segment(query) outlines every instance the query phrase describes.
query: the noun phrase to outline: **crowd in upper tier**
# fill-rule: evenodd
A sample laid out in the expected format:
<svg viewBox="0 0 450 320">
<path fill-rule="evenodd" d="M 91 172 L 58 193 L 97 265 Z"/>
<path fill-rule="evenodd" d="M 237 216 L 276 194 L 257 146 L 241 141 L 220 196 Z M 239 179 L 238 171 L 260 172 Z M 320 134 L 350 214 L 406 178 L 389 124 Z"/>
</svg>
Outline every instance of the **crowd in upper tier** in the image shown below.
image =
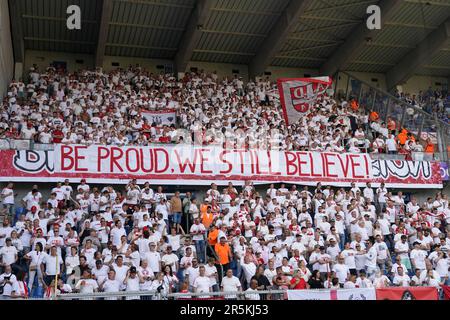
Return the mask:
<svg viewBox="0 0 450 320">
<path fill-rule="evenodd" d="M 421 109 L 430 114 L 435 115 L 440 119 L 446 123 L 450 123 L 450 95 L 447 90 L 432 90 L 432 88 L 427 88 L 429 89 L 420 91 L 416 94 L 401 93 L 397 93 L 397 97 L 412 105 Z M 415 114 L 411 110 L 410 114 Z"/>
<path fill-rule="evenodd" d="M 0 284 L 3 298 L 52 297 L 56 294 L 133 291 L 150 291 L 151 295 L 130 296 L 126 299 L 155 298 L 160 294 L 179 292 L 190 294 L 223 291 L 226 299 L 233 299 L 242 293 L 246 299 L 284 299 L 280 294 L 258 295 L 257 290 L 388 287 L 429 286 L 438 287 L 443 284 L 449 284 L 450 214 L 448 195 L 440 192 L 420 204 L 416 198 L 389 190 L 383 185 L 373 189 L 369 182 L 365 187 L 335 188 L 319 184 L 314 188 L 280 185 L 257 191 L 250 181 L 239 187 L 231 184 L 222 189 L 213 183 L 202 201 L 196 191 L 169 194 L 160 186 L 155 188 L 148 183 L 141 185 L 132 180 L 125 186 L 92 186 L 83 181 L 77 185 L 66 182 L 56 184 L 48 198 L 42 196 L 38 185 L 30 186 L 30 191 L 23 199 L 18 198 L 12 182 L 1 190 L 3 224 L 0 228 Z"/>
<path fill-rule="evenodd" d="M 239 76 L 219 78 L 216 73 L 190 72 L 178 80 L 170 74 L 153 74 L 138 66 L 115 70 L 108 73 L 98 70 L 81 70 L 77 72 L 65 72 L 51 67 L 41 70 L 36 66 L 30 69 L 28 82 L 12 81 L 0 109 L 0 139 L 30 139 L 37 143 L 125 145 L 147 145 L 151 143 L 183 143 L 216 144 L 228 148 L 251 148 L 345 152 L 402 153 L 407 157 L 413 152 L 436 152 L 432 140 L 422 141 L 412 133 L 401 127 L 395 119 L 388 117 L 386 123 L 375 111 L 368 113 L 353 99 L 349 101 L 341 100 L 337 101 L 327 96 L 321 97 L 308 113 L 297 122 L 286 125 L 280 105 L 276 83 L 263 78 L 245 83 Z M 176 124 L 150 123 L 141 112 L 154 110 L 176 110 Z"/>
</svg>

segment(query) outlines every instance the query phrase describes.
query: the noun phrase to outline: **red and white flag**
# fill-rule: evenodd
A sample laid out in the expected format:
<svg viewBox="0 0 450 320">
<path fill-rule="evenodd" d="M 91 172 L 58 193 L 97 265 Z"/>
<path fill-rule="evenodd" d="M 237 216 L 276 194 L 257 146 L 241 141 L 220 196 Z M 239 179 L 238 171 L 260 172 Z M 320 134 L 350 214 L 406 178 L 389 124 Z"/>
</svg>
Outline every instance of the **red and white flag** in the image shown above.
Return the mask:
<svg viewBox="0 0 450 320">
<path fill-rule="evenodd" d="M 287 124 L 295 122 L 303 116 L 311 111 L 312 108 L 319 98 L 323 96 L 331 86 L 333 80 L 328 76 L 322 76 L 324 77 L 300 78 L 286 78 L 278 79 L 277 83 L 280 96 L 280 100 L 283 110 L 285 120 Z"/>
</svg>

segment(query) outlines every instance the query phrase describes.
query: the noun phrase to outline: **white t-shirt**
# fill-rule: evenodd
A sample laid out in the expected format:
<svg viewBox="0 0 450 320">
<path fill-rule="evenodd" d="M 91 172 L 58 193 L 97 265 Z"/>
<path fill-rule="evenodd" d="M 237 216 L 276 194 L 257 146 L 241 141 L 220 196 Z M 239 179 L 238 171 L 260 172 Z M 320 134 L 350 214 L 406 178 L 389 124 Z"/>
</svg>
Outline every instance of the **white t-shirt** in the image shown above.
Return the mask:
<svg viewBox="0 0 450 320">
<path fill-rule="evenodd" d="M 80 293 L 93 293 L 95 289 L 98 289 L 98 284 L 96 280 L 92 279 L 80 279 L 77 284 L 76 283 L 75 289 L 80 290 Z"/>
<path fill-rule="evenodd" d="M 410 254 L 410 259 L 413 260 L 414 258 L 415 268 L 422 270 L 426 269 L 425 258 L 426 260 L 427 254 L 424 250 L 418 249 L 413 249 Z"/>
<path fill-rule="evenodd" d="M 172 253 L 173 254 L 165 254 L 161 259 L 162 263 L 163 261 L 165 265 L 171 265 L 171 267 L 173 272 L 177 272 L 177 267 L 176 262 L 178 262 L 178 257 L 177 255 Z"/>
<path fill-rule="evenodd" d="M 403 276 L 397 275 L 395 276 L 393 280 L 393 284 L 403 287 L 408 287 L 410 284 L 411 279 L 410 278 L 408 275 L 404 274 Z"/>
<path fill-rule="evenodd" d="M 15 246 L 12 245 L 8 247 L 6 246 L 5 246 L 0 249 L 0 255 L 4 264 L 9 265 L 13 264 L 15 261 L 15 257 L 18 252 Z"/>
<path fill-rule="evenodd" d="M 199 224 L 193 224 L 190 229 L 190 231 L 193 235 L 192 238 L 194 241 L 203 240 L 204 240 L 204 234 L 206 231 L 205 226 L 201 223 Z"/>
<path fill-rule="evenodd" d="M 256 292 L 259 290 L 255 290 L 251 288 L 249 288 L 244 292 L 246 292 L 245 296 L 246 300 L 260 300 L 260 295 L 256 293 L 252 293 L 252 292 Z"/>
<path fill-rule="evenodd" d="M 356 251 L 352 249 L 347 250 L 347 249 L 342 252 L 342 253 L 345 259 L 345 266 L 346 264 L 349 268 L 350 269 L 355 269 L 356 267 L 356 260 L 355 262 Z"/>
<path fill-rule="evenodd" d="M 4 274 L 0 275 L 0 283 L 3 283 L 5 277 L 9 277 L 12 284 L 5 284 L 3 288 L 3 296 L 10 296 L 13 291 L 14 291 L 17 293 L 19 289 L 18 284 L 18 282 L 16 276 L 13 274 L 8 274 L 2 273 Z"/>
<path fill-rule="evenodd" d="M 210 278 L 205 275 L 206 276 L 198 276 L 194 281 L 193 286 L 196 290 L 197 293 L 205 293 L 210 292 L 211 282 Z"/>
<path fill-rule="evenodd" d="M 63 262 L 63 260 L 61 256 L 53 256 L 49 254 L 46 254 L 42 260 L 42 263 L 45 264 L 45 271 L 47 275 L 52 276 L 53 276 L 60 273 L 60 267 Z M 58 259 L 58 266 L 56 266 L 56 262 Z"/>
<path fill-rule="evenodd" d="M 160 265 L 161 257 L 159 253 L 155 251 L 154 252 L 150 251 L 148 251 L 142 256 L 141 260 L 147 260 L 148 262 L 149 267 L 155 272 L 159 272 L 160 270 Z"/>
<path fill-rule="evenodd" d="M 126 285 L 126 289 L 124 290 L 130 292 L 135 291 L 139 291 L 140 289 L 140 281 L 138 276 L 137 275 L 133 278 L 129 277 L 127 280 Z M 126 300 L 138 300 L 139 298 L 139 296 L 127 296 Z"/>
<path fill-rule="evenodd" d="M 339 279 L 339 283 L 344 284 L 347 278 L 349 272 L 349 268 L 347 265 L 343 264 L 335 264 L 332 270 L 336 273 L 336 277 Z"/>
<path fill-rule="evenodd" d="M 2 189 L 1 195 L 4 196 L 2 203 L 3 204 L 14 204 L 14 194 L 13 189 L 11 189 L 6 187 Z"/>
<path fill-rule="evenodd" d="M 217 284 L 216 276 L 217 272 L 217 268 L 213 265 L 213 266 L 208 265 L 210 264 L 206 264 L 205 267 L 205 275 L 209 277 L 210 281 L 210 285 L 212 286 L 216 284 Z"/>
<path fill-rule="evenodd" d="M 104 282 L 103 287 L 103 291 L 106 292 L 119 292 L 121 287 L 121 283 L 117 280 L 116 279 L 112 280 L 108 279 Z M 105 299 L 108 300 L 117 300 L 117 297 L 109 297 Z"/>
<path fill-rule="evenodd" d="M 223 288 L 223 292 L 238 292 L 238 291 L 241 286 L 241 284 L 238 278 L 234 276 L 230 277 L 226 276 L 222 279 L 221 287 Z M 235 298 L 238 296 L 234 295 L 228 295 L 225 297 L 229 299 L 231 298 Z"/>
</svg>

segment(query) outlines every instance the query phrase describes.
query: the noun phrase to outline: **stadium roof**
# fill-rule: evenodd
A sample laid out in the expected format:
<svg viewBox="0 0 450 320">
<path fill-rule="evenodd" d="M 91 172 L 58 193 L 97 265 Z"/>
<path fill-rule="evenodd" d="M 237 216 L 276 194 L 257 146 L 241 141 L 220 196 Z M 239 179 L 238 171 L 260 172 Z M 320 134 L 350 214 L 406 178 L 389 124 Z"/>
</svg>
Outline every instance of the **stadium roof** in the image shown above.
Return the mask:
<svg viewBox="0 0 450 320">
<path fill-rule="evenodd" d="M 20 62 L 20 53 L 27 49 L 95 54 L 97 65 L 101 65 L 104 55 L 149 58 L 173 59 L 179 71 L 184 69 L 190 60 L 223 63 L 248 64 L 251 75 L 260 74 L 269 66 L 275 66 L 320 69 L 322 73 L 332 74 L 338 70 L 391 73 L 401 73 L 396 81 L 400 82 L 412 74 L 440 76 L 450 76 L 450 0 L 422 1 L 418 0 L 228 0 L 10 0 L 15 54 Z M 66 8 L 73 4 L 80 5 L 82 12 L 82 30 L 71 30 L 66 29 Z M 366 26 L 366 8 L 372 4 L 379 4 L 382 16 L 382 29 L 370 31 Z M 406 66 L 399 70 L 400 61 Z"/>
</svg>

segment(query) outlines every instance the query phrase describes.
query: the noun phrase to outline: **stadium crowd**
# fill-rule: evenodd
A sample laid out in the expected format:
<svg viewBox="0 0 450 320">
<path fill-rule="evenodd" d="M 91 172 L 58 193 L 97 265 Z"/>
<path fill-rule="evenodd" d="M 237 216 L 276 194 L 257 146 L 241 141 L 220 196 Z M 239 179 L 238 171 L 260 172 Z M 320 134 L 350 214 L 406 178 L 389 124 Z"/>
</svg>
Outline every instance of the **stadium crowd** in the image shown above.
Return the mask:
<svg viewBox="0 0 450 320">
<path fill-rule="evenodd" d="M 155 188 L 148 183 L 141 185 L 132 180 L 125 186 L 94 187 L 83 180 L 76 186 L 66 180 L 53 188 L 48 199 L 43 197 L 36 184 L 23 199 L 17 199 L 12 182 L 1 190 L 3 224 L 0 228 L 0 283 L 3 299 L 34 297 L 51 297 L 55 294 L 132 291 L 152 291 L 162 293 L 197 293 L 226 292 L 225 299 L 236 299 L 240 293 L 247 299 L 284 299 L 282 294 L 256 294 L 261 290 L 386 287 L 395 286 L 438 286 L 449 283 L 450 215 L 448 195 L 438 192 L 421 204 L 414 198 L 389 190 L 382 184 L 376 189 L 368 183 L 365 187 L 335 188 L 319 184 L 314 188 L 281 185 L 258 191 L 249 180 L 239 187 L 231 183 L 223 189 L 213 183 L 202 200 L 192 192 L 168 194 L 161 185 Z M 161 297 L 155 294 L 147 296 L 127 296 L 127 300 Z"/>
<path fill-rule="evenodd" d="M 239 187 L 231 184 L 221 190 L 213 183 L 203 199 L 194 192 L 168 194 L 161 186 L 141 185 L 132 180 L 125 186 L 89 186 L 84 179 L 76 187 L 67 180 L 55 185 L 49 198 L 44 198 L 35 184 L 23 199 L 18 199 L 12 182 L 1 190 L 0 263 L 0 290 L 2 298 L 50 297 L 57 293 L 78 293 L 135 291 L 194 293 L 227 292 L 224 298 L 235 299 L 238 292 L 245 292 L 246 299 L 283 299 L 283 295 L 254 293 L 263 290 L 408 286 L 438 286 L 449 283 L 450 215 L 448 196 L 439 192 L 424 203 L 418 203 L 414 197 L 405 197 L 400 190 L 394 194 L 383 185 L 377 188 L 366 187 L 334 188 L 318 184 L 315 189 L 281 185 L 258 192 L 250 181 Z M 44 144 L 61 144 L 147 145 L 151 143 L 184 143 L 217 144 L 227 148 L 261 148 L 268 149 L 403 154 L 408 158 L 414 152 L 434 153 L 435 147 L 431 140 L 422 143 L 391 117 L 385 123 L 375 111 L 367 113 L 354 99 L 337 101 L 326 95 L 320 98 L 309 113 L 288 126 L 284 121 L 275 84 L 267 79 L 245 82 L 239 77 L 219 79 L 216 73 L 192 72 L 179 80 L 168 74 L 152 74 L 137 66 L 108 72 L 83 70 L 69 74 L 49 66 L 44 72 L 34 65 L 26 83 L 13 80 L 0 110 L 0 139 L 24 139 Z M 143 118 L 142 111 L 176 109 L 177 125 L 158 125 Z M 158 294 L 146 296 L 127 296 L 127 299 L 158 299 Z"/>
<path fill-rule="evenodd" d="M 287 126 L 283 118 L 276 85 L 267 78 L 244 83 L 241 77 L 219 79 L 216 73 L 195 72 L 187 73 L 183 79 L 178 80 L 170 74 L 153 74 L 137 66 L 104 73 L 99 69 L 91 71 L 85 70 L 69 73 L 50 67 L 42 71 L 35 65 L 30 71 L 27 83 L 13 80 L 0 110 L 0 139 L 25 139 L 44 144 L 59 143 L 67 144 L 138 145 L 147 145 L 151 143 L 180 143 L 217 144 L 227 148 L 249 148 L 345 152 L 400 153 L 409 158 L 412 152 L 435 152 L 435 147 L 432 141 L 421 142 L 391 117 L 386 122 L 375 112 L 368 113 L 353 99 L 336 101 L 325 94 L 312 108 L 310 112 L 298 121 Z M 159 125 L 149 122 L 141 113 L 146 110 L 163 110 L 176 109 L 177 125 Z"/>
<path fill-rule="evenodd" d="M 447 90 L 433 90 L 431 87 L 426 90 L 420 90 L 417 94 L 401 93 L 397 92 L 397 97 L 412 105 L 421 109 L 430 114 L 435 115 L 444 122 L 449 123 L 450 119 L 450 94 L 448 94 Z M 409 110 L 410 115 L 414 114 L 413 110 Z"/>
</svg>

